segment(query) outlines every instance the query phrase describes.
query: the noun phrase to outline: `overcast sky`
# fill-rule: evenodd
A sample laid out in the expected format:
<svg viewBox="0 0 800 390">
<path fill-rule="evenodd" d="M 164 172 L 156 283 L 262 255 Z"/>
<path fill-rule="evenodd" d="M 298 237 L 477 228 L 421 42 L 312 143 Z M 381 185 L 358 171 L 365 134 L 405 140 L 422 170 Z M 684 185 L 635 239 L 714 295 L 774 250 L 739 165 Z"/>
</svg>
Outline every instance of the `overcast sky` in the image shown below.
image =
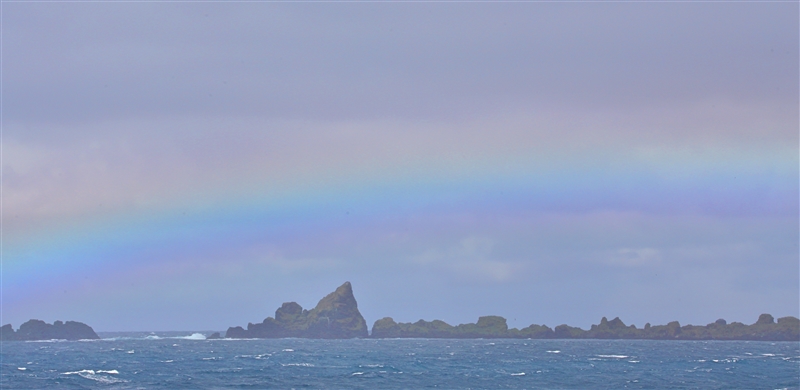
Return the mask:
<svg viewBox="0 0 800 390">
<path fill-rule="evenodd" d="M 798 91 L 798 3 L 782 3 L 67 3 L 2 3 L 2 175 L 3 234 L 2 323 L 19 324 L 29 319 L 83 321 L 99 330 L 219 330 L 261 321 L 287 300 L 308 308 L 345 281 L 350 281 L 368 325 L 387 315 L 403 321 L 442 319 L 452 324 L 475 322 L 480 315 L 503 315 L 512 326 L 569 324 L 586 328 L 604 316 L 639 325 L 672 322 L 706 324 L 720 318 L 752 324 L 764 311 L 777 317 L 800 315 Z"/>
</svg>

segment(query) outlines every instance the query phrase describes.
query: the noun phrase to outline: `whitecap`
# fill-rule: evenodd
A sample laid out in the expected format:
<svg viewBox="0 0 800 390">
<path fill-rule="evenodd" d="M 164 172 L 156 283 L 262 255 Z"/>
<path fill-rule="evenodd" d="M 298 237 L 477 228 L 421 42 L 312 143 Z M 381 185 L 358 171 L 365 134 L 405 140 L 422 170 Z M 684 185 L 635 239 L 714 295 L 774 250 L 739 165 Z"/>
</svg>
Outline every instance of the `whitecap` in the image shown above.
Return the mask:
<svg viewBox="0 0 800 390">
<path fill-rule="evenodd" d="M 769 353 L 768 353 L 764 353 L 760 355 L 767 357 L 773 357 L 777 355 Z"/>
<path fill-rule="evenodd" d="M 25 371 L 28 369 L 24 367 L 18 367 L 17 369 L 20 371 Z"/>
<path fill-rule="evenodd" d="M 77 374 L 80 375 L 81 373 L 90 374 L 95 374 L 95 371 L 93 370 L 79 370 L 81 371 L 69 372 L 65 372 L 61 374 L 66 375 L 73 375 Z"/>
<path fill-rule="evenodd" d="M 129 354 L 133 354 L 136 352 L 134 350 L 130 350 L 126 352 Z"/>
<path fill-rule="evenodd" d="M 118 374 L 117 370 L 111 370 L 107 371 L 99 370 L 96 372 L 93 370 L 79 370 L 81 371 L 70 372 L 66 372 L 62 375 L 78 375 L 84 378 L 96 381 L 102 383 L 110 384 L 123 382 L 127 382 L 127 381 L 112 377 L 103 375 L 98 375 L 98 373 Z"/>
<path fill-rule="evenodd" d="M 630 356 L 622 355 L 595 355 L 602 358 L 606 358 L 623 359 L 627 358 Z"/>
<path fill-rule="evenodd" d="M 284 349 L 281 351 L 286 352 L 294 352 L 294 350 L 292 349 Z"/>
<path fill-rule="evenodd" d="M 549 353 L 553 353 L 557 354 L 561 352 L 560 350 L 549 350 L 545 352 Z"/>
<path fill-rule="evenodd" d="M 161 362 L 165 363 L 171 363 L 175 361 L 173 360 L 168 360 L 164 361 Z"/>
<path fill-rule="evenodd" d="M 519 372 L 521 373 L 512 373 L 509 375 L 514 376 L 523 376 L 527 375 L 523 372 Z"/>
<path fill-rule="evenodd" d="M 350 375 L 353 376 L 357 376 L 365 374 L 362 372 L 356 372 Z"/>
<path fill-rule="evenodd" d="M 206 339 L 205 335 L 204 335 L 200 333 L 193 333 L 192 335 L 180 337 L 176 337 L 179 339 L 192 340 L 204 340 Z"/>
<path fill-rule="evenodd" d="M 300 367 L 314 367 L 314 365 L 310 363 L 290 363 L 286 364 L 280 364 L 285 367 L 289 366 Z"/>
<path fill-rule="evenodd" d="M 145 340 L 159 340 L 162 338 L 156 335 L 145 336 Z"/>
<path fill-rule="evenodd" d="M 630 360 L 627 362 L 632 363 L 638 363 L 641 361 L 635 360 Z"/>
</svg>

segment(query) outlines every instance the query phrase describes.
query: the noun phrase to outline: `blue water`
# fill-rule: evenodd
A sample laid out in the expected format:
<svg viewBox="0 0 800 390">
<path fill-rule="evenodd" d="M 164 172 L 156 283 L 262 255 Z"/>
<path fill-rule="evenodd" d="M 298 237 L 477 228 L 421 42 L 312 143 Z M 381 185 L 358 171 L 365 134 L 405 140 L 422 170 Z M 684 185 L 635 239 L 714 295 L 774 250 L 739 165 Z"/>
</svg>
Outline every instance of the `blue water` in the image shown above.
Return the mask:
<svg viewBox="0 0 800 390">
<path fill-rule="evenodd" d="M 800 389 L 800 344 L 795 342 L 667 341 L 637 340 L 452 340 L 430 339 L 340 340 L 277 339 L 269 340 L 201 340 L 187 337 L 121 337 L 92 341 L 8 342 L 2 343 L 2 388 L 15 389 L 63 388 L 68 389 L 185 389 L 208 388 L 434 388 L 630 389 Z"/>
</svg>

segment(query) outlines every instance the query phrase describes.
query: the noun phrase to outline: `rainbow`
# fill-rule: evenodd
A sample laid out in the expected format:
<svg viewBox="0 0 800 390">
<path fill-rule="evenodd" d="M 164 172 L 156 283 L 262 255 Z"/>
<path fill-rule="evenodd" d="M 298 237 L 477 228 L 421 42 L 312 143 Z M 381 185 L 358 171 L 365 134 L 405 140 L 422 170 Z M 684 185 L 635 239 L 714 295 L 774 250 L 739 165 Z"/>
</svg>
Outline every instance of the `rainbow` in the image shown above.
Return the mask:
<svg viewBox="0 0 800 390">
<path fill-rule="evenodd" d="M 184 193 L 157 208 L 99 215 L 89 219 L 71 219 L 4 242 L 3 259 L 3 288 L 7 305 L 21 304 L 28 299 L 42 299 L 65 285 L 80 283 L 81 278 L 112 274 L 142 282 L 153 272 L 163 272 L 173 266 L 177 275 L 188 262 L 237 262 L 230 254 L 263 242 L 304 242 L 318 253 L 325 253 L 326 237 L 345 229 L 351 237 L 401 229 L 403 219 L 435 220 L 439 215 L 475 214 L 496 221 L 528 213 L 569 214 L 602 211 L 702 215 L 719 217 L 757 215 L 796 219 L 798 212 L 798 155 L 791 147 L 780 153 L 740 153 L 724 150 L 692 159 L 680 151 L 594 153 L 580 158 L 527 155 L 523 154 L 399 165 L 363 171 L 324 169 L 288 180 L 257 183 L 239 178 L 240 186 L 203 194 Z M 377 243 L 372 250 L 376 253 L 392 250 Z M 28 292 L 36 290 L 41 294 L 30 296 Z"/>
</svg>

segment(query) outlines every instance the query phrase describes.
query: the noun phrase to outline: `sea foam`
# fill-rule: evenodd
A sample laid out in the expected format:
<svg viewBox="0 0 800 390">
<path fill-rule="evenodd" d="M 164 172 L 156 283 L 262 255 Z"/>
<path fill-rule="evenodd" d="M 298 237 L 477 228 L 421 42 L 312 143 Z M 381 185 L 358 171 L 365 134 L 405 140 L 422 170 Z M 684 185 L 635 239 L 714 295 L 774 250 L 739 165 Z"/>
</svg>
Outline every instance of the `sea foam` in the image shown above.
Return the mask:
<svg viewBox="0 0 800 390">
<path fill-rule="evenodd" d="M 127 382 L 128 381 L 106 375 L 99 375 L 102 374 L 118 375 L 120 373 L 116 370 L 93 370 L 85 369 L 80 371 L 68 372 L 62 373 L 62 375 L 77 375 L 83 378 L 96 381 L 101 383 L 108 384 Z"/>
<path fill-rule="evenodd" d="M 180 337 L 176 337 L 179 339 L 192 340 L 205 340 L 206 338 L 203 334 L 199 333 L 193 333 L 192 335 Z"/>
</svg>

